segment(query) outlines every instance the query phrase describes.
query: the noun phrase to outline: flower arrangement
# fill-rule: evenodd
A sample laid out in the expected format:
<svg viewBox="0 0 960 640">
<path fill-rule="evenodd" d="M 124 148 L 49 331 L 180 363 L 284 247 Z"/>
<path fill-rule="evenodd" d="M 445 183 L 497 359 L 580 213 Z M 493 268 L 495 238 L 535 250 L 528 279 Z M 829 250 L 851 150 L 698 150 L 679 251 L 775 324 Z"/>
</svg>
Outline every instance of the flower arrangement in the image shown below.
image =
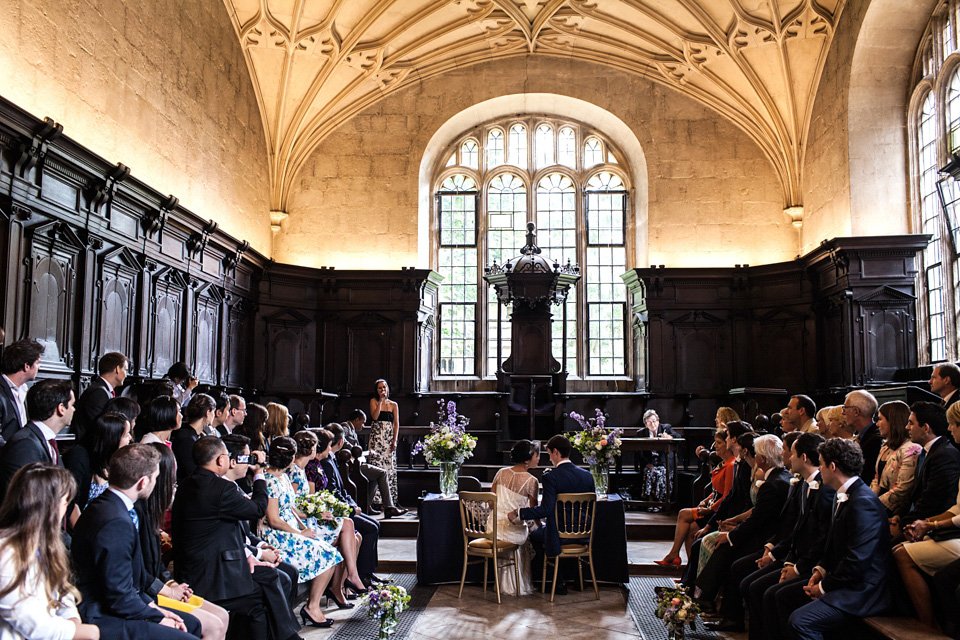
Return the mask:
<svg viewBox="0 0 960 640">
<path fill-rule="evenodd" d="M 699 607 L 683 588 L 672 589 L 668 588 L 655 588 L 655 600 L 657 604 L 655 615 L 664 621 L 672 635 L 682 637 L 684 625 L 689 625 L 691 629 L 695 628 L 696 617 L 700 612 Z"/>
<path fill-rule="evenodd" d="M 605 418 L 601 410 L 597 409 L 595 418 L 589 419 L 575 412 L 570 412 L 570 417 L 576 421 L 581 427 L 581 431 L 574 433 L 572 437 L 572 446 L 582 454 L 585 463 L 589 465 L 601 464 L 602 462 L 613 463 L 615 458 L 620 455 L 622 429 L 606 429 L 605 424 Z"/>
<path fill-rule="evenodd" d="M 438 465 L 443 462 L 451 462 L 462 463 L 465 459 L 472 457 L 477 441 L 475 437 L 467 433 L 465 429 L 470 419 L 457 413 L 457 407 L 454 401 L 445 402 L 442 398 L 438 403 L 438 421 L 430 423 L 431 431 L 423 440 L 416 443 L 411 452 L 412 456 L 423 452 L 428 463 Z"/>
<path fill-rule="evenodd" d="M 409 607 L 410 596 L 403 587 L 392 585 L 382 585 L 378 588 L 372 588 L 362 597 L 361 602 L 367 609 L 368 618 L 380 620 L 379 640 L 386 640 L 397 628 L 399 614 Z"/>
<path fill-rule="evenodd" d="M 340 500 L 331 491 L 323 490 L 315 493 L 296 497 L 295 504 L 298 510 L 308 517 L 316 518 L 319 522 L 331 528 L 336 528 L 338 523 L 334 520 L 324 520 L 321 515 L 325 512 L 331 512 L 334 517 L 348 517 L 352 515 L 353 509 L 350 505 Z"/>
</svg>

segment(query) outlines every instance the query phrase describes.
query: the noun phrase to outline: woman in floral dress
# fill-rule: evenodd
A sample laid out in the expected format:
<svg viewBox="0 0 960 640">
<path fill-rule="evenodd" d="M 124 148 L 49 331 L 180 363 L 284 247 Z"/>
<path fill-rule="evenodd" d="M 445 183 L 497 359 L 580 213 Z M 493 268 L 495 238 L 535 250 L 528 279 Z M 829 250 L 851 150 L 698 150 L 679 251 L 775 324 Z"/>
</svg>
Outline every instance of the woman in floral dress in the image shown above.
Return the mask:
<svg viewBox="0 0 960 640">
<path fill-rule="evenodd" d="M 376 397 L 370 399 L 370 416 L 372 421 L 369 445 L 368 463 L 386 470 L 387 478 L 394 505 L 400 507 L 397 478 L 396 463 L 396 448 L 399 431 L 399 412 L 397 403 L 389 399 L 390 389 L 386 380 L 381 379 L 376 381 Z M 374 500 L 380 494 L 378 488 Z M 386 502 L 381 499 L 381 504 Z"/>
<path fill-rule="evenodd" d="M 332 621 L 325 618 L 320 602 L 338 564 L 343 560 L 340 553 L 322 537 L 318 531 L 305 525 L 295 511 L 295 492 L 286 473 L 292 463 L 297 450 L 296 442 L 291 438 L 282 436 L 275 439 L 270 447 L 266 472 L 266 482 L 269 499 L 267 509 L 264 537 L 267 542 L 276 548 L 283 561 L 290 563 L 298 569 L 300 580 L 311 583 L 309 600 L 300 613 L 304 623 L 316 626 L 332 626 Z"/>
</svg>

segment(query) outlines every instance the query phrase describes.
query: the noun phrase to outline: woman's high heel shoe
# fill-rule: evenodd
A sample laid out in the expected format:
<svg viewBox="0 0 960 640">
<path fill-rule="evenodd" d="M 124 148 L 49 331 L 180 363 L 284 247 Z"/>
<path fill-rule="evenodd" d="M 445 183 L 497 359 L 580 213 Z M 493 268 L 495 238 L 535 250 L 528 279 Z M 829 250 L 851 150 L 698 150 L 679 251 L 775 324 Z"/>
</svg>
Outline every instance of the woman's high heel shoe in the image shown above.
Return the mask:
<svg viewBox="0 0 960 640">
<path fill-rule="evenodd" d="M 304 626 L 308 626 L 322 628 L 328 628 L 333 626 L 334 620 L 329 618 L 322 622 L 315 621 L 307 612 L 305 607 L 301 609 L 300 614 L 301 619 Z"/>
<path fill-rule="evenodd" d="M 339 609 L 349 609 L 354 608 L 355 605 L 353 603 L 341 602 L 337 599 L 332 590 L 328 587 L 325 591 L 324 594 L 329 600 L 333 600 Z"/>
<path fill-rule="evenodd" d="M 681 558 L 678 557 L 671 561 L 661 560 L 654 560 L 655 564 L 662 566 L 670 566 L 677 567 L 681 566 L 682 562 Z"/>
<path fill-rule="evenodd" d="M 351 580 L 348 579 L 344 581 L 344 586 L 352 591 L 359 596 L 366 594 L 370 590 L 365 588 L 361 588 L 354 584 Z"/>
</svg>

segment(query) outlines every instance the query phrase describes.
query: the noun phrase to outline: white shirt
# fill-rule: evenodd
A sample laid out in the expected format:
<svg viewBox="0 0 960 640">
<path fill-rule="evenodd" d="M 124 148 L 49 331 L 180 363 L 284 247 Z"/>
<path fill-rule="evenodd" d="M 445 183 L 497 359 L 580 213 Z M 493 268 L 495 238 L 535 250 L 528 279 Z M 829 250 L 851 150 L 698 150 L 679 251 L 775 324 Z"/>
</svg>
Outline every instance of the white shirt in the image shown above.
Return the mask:
<svg viewBox="0 0 960 640">
<path fill-rule="evenodd" d="M 134 502 L 128 496 L 112 486 L 108 487 L 108 491 L 110 491 L 120 498 L 123 502 L 128 512 L 134 508 Z"/>
<path fill-rule="evenodd" d="M 168 445 L 168 443 L 157 436 L 154 432 L 151 432 L 146 434 L 141 438 L 140 443 L 143 444 L 158 443 Z"/>
<path fill-rule="evenodd" d="M 37 570 L 37 564 L 33 563 L 26 576 L 25 584 L 0 599 L 0 640 L 72 640 L 76 629 L 70 618 L 80 619 L 74 600 L 69 594 L 59 599 L 59 606 L 51 609 Z M 10 584 L 14 578 L 13 549 L 6 548 L 0 559 L 0 584 Z"/>
<path fill-rule="evenodd" d="M 929 454 L 932 446 L 939 438 L 940 440 L 940 436 L 937 436 L 932 439 L 926 443 L 923 447 L 925 451 L 926 454 Z"/>
<path fill-rule="evenodd" d="M 58 461 L 58 454 L 50 443 L 50 441 L 56 439 L 56 433 L 43 422 L 35 421 L 34 424 L 38 427 L 47 443 L 48 450 L 51 458 L 55 463 Z"/>
<path fill-rule="evenodd" d="M 25 383 L 17 387 L 6 375 L 2 375 L 2 377 L 10 387 L 13 396 L 20 416 L 20 422 L 21 426 L 28 424 L 25 402 L 28 389 L 26 383 Z"/>
</svg>

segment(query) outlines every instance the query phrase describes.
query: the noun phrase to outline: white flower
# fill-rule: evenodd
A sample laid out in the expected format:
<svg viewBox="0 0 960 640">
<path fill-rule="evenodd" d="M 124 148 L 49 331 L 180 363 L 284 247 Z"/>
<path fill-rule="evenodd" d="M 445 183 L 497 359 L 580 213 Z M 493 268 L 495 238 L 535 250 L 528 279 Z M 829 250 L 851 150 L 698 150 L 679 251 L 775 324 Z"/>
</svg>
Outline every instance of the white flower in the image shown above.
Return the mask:
<svg viewBox="0 0 960 640">
<path fill-rule="evenodd" d="M 790 485 L 794 485 L 798 484 L 800 481 L 800 477 L 795 475 L 790 481 Z"/>
<path fill-rule="evenodd" d="M 838 504 L 845 502 L 848 500 L 848 496 L 846 493 L 842 492 L 838 492 L 836 495 L 836 499 Z"/>
<path fill-rule="evenodd" d="M 809 481 L 808 486 L 811 491 L 820 489 L 819 488 L 819 482 L 815 481 Z"/>
<path fill-rule="evenodd" d="M 757 480 L 755 484 L 757 488 L 761 487 L 764 483 L 764 481 L 762 480 Z"/>
<path fill-rule="evenodd" d="M 602 450 L 602 445 L 599 443 L 598 442 L 595 446 L 596 450 Z"/>
</svg>

